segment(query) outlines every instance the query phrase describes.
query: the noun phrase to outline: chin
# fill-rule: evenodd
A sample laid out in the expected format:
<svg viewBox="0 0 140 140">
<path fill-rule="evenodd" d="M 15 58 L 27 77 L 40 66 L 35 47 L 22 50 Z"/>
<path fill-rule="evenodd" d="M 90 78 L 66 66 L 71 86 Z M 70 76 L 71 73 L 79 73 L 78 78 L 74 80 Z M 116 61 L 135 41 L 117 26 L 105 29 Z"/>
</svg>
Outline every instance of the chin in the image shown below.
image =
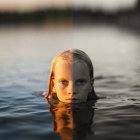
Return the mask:
<svg viewBox="0 0 140 140">
<path fill-rule="evenodd" d="M 70 104 L 75 103 L 73 104 L 78 103 L 85 103 L 86 101 L 85 100 L 73 99 L 66 99 L 64 100 L 60 100 L 61 102 Z"/>
<path fill-rule="evenodd" d="M 73 104 L 78 103 L 85 103 L 87 101 L 83 101 L 78 99 L 74 99 L 70 100 L 67 100 L 67 103 L 75 103 Z"/>
</svg>

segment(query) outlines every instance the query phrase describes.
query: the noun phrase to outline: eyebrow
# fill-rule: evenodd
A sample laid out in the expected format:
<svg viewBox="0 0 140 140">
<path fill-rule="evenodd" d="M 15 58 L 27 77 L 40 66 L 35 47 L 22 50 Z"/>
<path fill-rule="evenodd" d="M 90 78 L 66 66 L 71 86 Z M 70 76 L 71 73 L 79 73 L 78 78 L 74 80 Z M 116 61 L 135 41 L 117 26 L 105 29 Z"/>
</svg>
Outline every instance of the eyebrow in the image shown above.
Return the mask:
<svg viewBox="0 0 140 140">
<path fill-rule="evenodd" d="M 75 79 L 75 81 L 81 81 L 79 80 L 88 81 L 87 78 L 77 78 L 79 79 Z M 59 82 L 63 80 L 70 81 L 66 79 L 68 78 L 59 78 L 55 80 Z"/>
<path fill-rule="evenodd" d="M 61 78 L 57 79 L 57 81 L 67 80 L 65 79 L 67 78 Z"/>
<path fill-rule="evenodd" d="M 76 79 L 76 81 L 83 80 L 87 81 L 87 78 L 80 78 Z"/>
</svg>

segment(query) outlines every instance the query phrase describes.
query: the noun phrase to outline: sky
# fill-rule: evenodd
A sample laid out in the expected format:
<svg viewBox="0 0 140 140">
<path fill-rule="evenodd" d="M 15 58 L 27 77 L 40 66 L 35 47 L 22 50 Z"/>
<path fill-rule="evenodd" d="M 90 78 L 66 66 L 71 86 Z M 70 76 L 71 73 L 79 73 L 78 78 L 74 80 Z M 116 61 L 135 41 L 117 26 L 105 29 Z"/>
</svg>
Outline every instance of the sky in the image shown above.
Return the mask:
<svg viewBox="0 0 140 140">
<path fill-rule="evenodd" d="M 0 0 L 0 11 L 28 11 L 40 8 L 57 7 L 57 8 L 70 7 L 75 7 L 73 8 L 82 7 L 87 7 L 93 9 L 99 9 L 106 10 L 110 11 L 122 8 L 130 8 L 134 6 L 137 1 L 138 0 Z"/>
</svg>

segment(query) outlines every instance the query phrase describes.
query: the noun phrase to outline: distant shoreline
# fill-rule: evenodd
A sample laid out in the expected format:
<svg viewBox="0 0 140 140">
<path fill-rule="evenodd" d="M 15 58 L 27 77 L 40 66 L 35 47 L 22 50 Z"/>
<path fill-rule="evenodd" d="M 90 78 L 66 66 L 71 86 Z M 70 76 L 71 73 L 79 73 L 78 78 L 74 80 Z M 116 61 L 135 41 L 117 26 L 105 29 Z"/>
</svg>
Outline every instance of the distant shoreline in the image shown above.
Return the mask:
<svg viewBox="0 0 140 140">
<path fill-rule="evenodd" d="M 69 20 L 71 23 L 72 24 L 80 24 L 78 25 L 87 24 L 98 24 L 96 23 L 103 24 L 114 24 L 120 26 L 129 28 L 133 28 L 140 31 L 140 9 L 136 8 L 137 9 L 124 10 L 112 13 L 106 13 L 102 11 L 94 11 L 87 9 L 45 9 L 32 12 L 28 13 L 19 13 L 15 12 L 11 13 L 7 12 L 0 12 L 0 25 L 15 24 L 13 25 L 28 24 L 41 24 L 55 22 L 53 23 L 66 22 L 66 24 Z"/>
</svg>

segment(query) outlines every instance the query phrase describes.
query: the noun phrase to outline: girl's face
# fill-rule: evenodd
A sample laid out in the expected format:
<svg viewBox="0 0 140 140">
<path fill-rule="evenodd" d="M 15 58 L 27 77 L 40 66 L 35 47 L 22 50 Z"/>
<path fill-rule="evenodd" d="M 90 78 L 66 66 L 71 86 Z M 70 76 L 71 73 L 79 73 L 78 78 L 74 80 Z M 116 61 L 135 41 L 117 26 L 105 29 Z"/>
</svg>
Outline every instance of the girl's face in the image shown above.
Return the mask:
<svg viewBox="0 0 140 140">
<path fill-rule="evenodd" d="M 54 81 L 53 79 L 54 87 L 55 91 L 59 100 L 66 103 L 73 103 L 86 102 L 87 100 L 88 94 L 92 88 L 92 83 L 91 81 L 89 69 L 87 65 L 84 61 L 79 60 L 72 62 L 67 62 L 66 60 L 62 60 L 58 62 L 57 62 L 55 66 L 54 73 Z"/>
</svg>

